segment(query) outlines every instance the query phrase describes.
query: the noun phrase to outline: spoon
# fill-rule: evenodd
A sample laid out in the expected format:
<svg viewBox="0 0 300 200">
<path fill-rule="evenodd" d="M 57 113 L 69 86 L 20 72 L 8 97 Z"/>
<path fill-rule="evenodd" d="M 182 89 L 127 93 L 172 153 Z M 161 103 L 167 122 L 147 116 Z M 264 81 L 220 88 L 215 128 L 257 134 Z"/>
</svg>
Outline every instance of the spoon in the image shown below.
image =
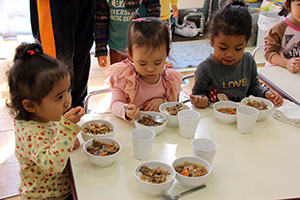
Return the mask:
<svg viewBox="0 0 300 200">
<path fill-rule="evenodd" d="M 165 194 L 162 196 L 164 200 L 176 200 L 178 199 L 182 196 L 193 192 L 201 189 L 206 187 L 206 185 L 202 185 L 195 187 L 191 189 L 187 190 L 176 195 L 171 195 Z"/>
<path fill-rule="evenodd" d="M 167 120 L 165 118 L 159 115 L 154 115 L 154 116 L 149 114 L 143 113 L 142 115 L 147 117 L 155 121 L 156 122 L 161 123 L 163 123 Z"/>
<path fill-rule="evenodd" d="M 165 118 L 159 115 L 153 115 L 155 116 L 146 113 L 142 113 L 142 115 L 147 117 L 151 119 L 156 122 L 161 123 L 163 123 L 167 120 Z M 128 106 L 124 106 L 125 109 L 128 109 Z"/>
</svg>

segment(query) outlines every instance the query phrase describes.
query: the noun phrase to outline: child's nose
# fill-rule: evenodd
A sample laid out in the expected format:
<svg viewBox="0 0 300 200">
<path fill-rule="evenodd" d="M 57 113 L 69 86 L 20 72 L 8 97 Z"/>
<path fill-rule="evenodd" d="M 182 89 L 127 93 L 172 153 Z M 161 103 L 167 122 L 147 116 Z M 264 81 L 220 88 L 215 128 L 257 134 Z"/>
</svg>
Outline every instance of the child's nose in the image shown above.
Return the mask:
<svg viewBox="0 0 300 200">
<path fill-rule="evenodd" d="M 235 54 L 234 50 L 230 50 L 230 48 L 227 52 L 226 50 L 226 56 L 232 57 L 233 55 L 234 57 L 234 52 Z"/>
<path fill-rule="evenodd" d="M 72 100 L 71 94 L 69 92 L 66 97 L 66 99 L 65 104 L 64 102 L 65 107 L 70 107 Z"/>
</svg>

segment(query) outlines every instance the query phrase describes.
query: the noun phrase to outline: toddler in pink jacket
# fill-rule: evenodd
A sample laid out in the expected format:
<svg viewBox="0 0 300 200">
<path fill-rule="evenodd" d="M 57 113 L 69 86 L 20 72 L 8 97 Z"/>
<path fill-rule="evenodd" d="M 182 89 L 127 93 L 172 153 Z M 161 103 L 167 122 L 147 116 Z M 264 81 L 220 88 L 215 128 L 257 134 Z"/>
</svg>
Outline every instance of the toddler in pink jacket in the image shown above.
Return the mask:
<svg viewBox="0 0 300 200">
<path fill-rule="evenodd" d="M 140 109 L 147 111 L 159 111 L 159 106 L 166 101 L 177 101 L 179 93 L 181 89 L 182 75 L 178 72 L 167 67 L 166 62 L 170 49 L 168 29 L 164 23 L 160 19 L 152 17 L 144 18 L 137 18 L 136 15 L 129 26 L 128 35 L 128 47 L 127 52 L 129 59 L 114 64 L 105 72 L 111 86 L 112 90 L 111 110 L 113 114 L 126 120 L 136 119 L 140 117 Z"/>
</svg>

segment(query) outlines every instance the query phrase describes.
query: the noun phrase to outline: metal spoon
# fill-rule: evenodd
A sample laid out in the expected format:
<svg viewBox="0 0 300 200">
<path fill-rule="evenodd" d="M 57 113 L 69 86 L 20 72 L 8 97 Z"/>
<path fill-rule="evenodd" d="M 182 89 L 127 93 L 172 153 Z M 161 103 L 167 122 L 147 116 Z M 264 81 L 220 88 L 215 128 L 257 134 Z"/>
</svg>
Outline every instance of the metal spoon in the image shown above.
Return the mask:
<svg viewBox="0 0 300 200">
<path fill-rule="evenodd" d="M 166 119 L 159 115 L 154 115 L 154 116 L 149 114 L 143 113 L 142 115 L 147 117 L 155 121 L 156 122 L 160 123 L 164 123 L 166 120 Z"/>
<path fill-rule="evenodd" d="M 163 123 L 167 120 L 165 118 L 159 115 L 155 115 L 153 116 L 149 114 L 145 113 L 140 113 L 143 115 L 155 121 L 156 122 L 161 123 Z M 124 106 L 125 109 L 128 109 L 128 106 Z"/>
<path fill-rule="evenodd" d="M 193 192 L 201 189 L 206 187 L 206 185 L 202 185 L 195 187 L 191 189 L 187 190 L 176 195 L 171 195 L 165 194 L 162 196 L 164 200 L 176 200 L 178 199 L 182 196 Z"/>
</svg>

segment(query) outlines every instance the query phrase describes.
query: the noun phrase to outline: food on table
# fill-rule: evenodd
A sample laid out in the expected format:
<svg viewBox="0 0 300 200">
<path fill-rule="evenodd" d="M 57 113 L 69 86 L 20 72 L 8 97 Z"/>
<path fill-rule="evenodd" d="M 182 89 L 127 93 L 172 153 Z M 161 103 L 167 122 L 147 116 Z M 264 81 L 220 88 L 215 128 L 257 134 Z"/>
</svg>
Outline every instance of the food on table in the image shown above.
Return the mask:
<svg viewBox="0 0 300 200">
<path fill-rule="evenodd" d="M 181 174 L 182 175 L 190 177 L 198 177 L 206 175 L 208 172 L 208 171 L 205 166 L 199 164 L 193 163 L 192 163 L 185 161 L 184 163 L 179 165 L 175 166 L 175 171 Z"/>
<path fill-rule="evenodd" d="M 165 109 L 170 115 L 177 116 L 178 112 L 184 109 L 185 109 L 182 103 L 179 103 L 174 106 L 168 107 Z"/>
<path fill-rule="evenodd" d="M 259 110 L 266 110 L 268 109 L 268 105 L 265 104 L 264 101 L 263 101 L 251 100 L 253 101 L 248 101 L 246 104 L 246 105 L 251 106 Z"/>
<path fill-rule="evenodd" d="M 151 118 L 146 116 L 142 116 L 139 120 L 138 118 L 138 123 L 142 124 L 146 126 L 152 126 L 156 127 L 154 126 L 159 126 L 163 124 L 164 123 L 157 122 L 152 119 Z"/>
<path fill-rule="evenodd" d="M 139 171 L 141 174 L 140 179 L 147 182 L 157 184 L 163 183 L 167 181 L 170 174 L 170 172 L 159 167 L 155 168 L 152 169 L 146 166 L 142 166 L 139 170 Z"/>
<path fill-rule="evenodd" d="M 112 144 L 108 144 L 97 140 L 95 139 L 93 139 L 92 144 L 88 146 L 86 150 L 90 153 L 94 155 L 100 156 L 104 156 L 111 155 L 119 151 L 120 148 L 118 144 L 113 142 Z"/>
<path fill-rule="evenodd" d="M 232 114 L 232 115 L 236 114 L 236 108 L 221 108 L 217 109 L 219 112 L 227 114 Z"/>
<path fill-rule="evenodd" d="M 106 134 L 113 131 L 112 130 L 107 124 L 101 124 L 101 125 L 97 123 L 91 123 L 84 127 L 83 132 L 87 134 L 95 135 L 99 135 Z"/>
</svg>

